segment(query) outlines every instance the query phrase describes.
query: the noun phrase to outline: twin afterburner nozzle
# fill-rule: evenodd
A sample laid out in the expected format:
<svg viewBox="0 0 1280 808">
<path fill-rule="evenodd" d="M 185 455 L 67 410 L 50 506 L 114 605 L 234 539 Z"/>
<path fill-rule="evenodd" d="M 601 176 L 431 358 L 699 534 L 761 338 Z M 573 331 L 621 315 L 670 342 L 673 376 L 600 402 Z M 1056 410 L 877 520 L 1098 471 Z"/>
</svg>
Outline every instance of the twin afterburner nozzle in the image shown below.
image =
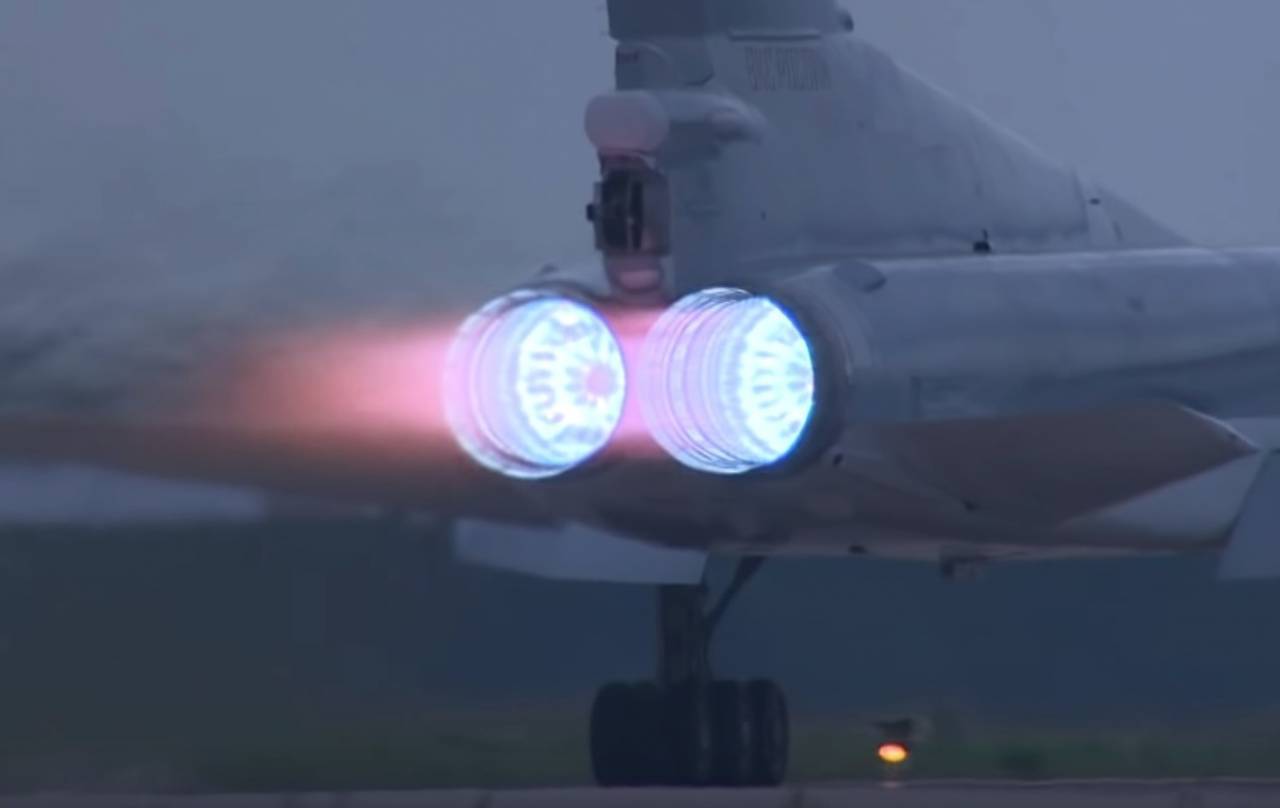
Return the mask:
<svg viewBox="0 0 1280 808">
<path fill-rule="evenodd" d="M 628 369 L 618 337 L 603 315 L 586 303 L 555 290 L 523 290 L 498 298 L 467 319 L 455 337 L 446 372 L 446 413 L 457 441 L 474 460 L 495 471 L 519 479 L 547 479 L 580 467 L 607 446 L 620 425 L 628 395 L 637 395 L 646 426 L 659 445 L 684 466 L 714 474 L 740 474 L 777 464 L 791 454 L 803 437 L 815 410 L 815 365 L 809 341 L 791 316 L 773 300 L 740 289 L 715 288 L 689 295 L 664 312 L 645 338 L 637 366 Z"/>
</svg>

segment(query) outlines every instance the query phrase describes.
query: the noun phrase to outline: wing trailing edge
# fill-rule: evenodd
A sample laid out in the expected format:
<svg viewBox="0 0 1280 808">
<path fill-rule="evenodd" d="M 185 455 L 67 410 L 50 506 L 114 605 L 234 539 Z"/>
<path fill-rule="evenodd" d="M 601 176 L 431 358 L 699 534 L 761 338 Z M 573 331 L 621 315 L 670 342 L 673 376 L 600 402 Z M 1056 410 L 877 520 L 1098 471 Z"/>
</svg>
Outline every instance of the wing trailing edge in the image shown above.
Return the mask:
<svg viewBox="0 0 1280 808">
<path fill-rule="evenodd" d="M 465 519 L 457 524 L 453 537 L 455 552 L 460 561 L 541 578 L 590 582 L 671 585 L 693 585 L 702 580 L 707 558 L 706 552 L 663 547 L 576 524 L 555 528 L 529 528 Z"/>
<path fill-rule="evenodd" d="M 1280 578 L 1280 455 L 1272 454 L 1267 458 L 1252 487 L 1224 552 L 1219 569 L 1220 577 L 1227 580 L 1252 580 Z"/>
</svg>

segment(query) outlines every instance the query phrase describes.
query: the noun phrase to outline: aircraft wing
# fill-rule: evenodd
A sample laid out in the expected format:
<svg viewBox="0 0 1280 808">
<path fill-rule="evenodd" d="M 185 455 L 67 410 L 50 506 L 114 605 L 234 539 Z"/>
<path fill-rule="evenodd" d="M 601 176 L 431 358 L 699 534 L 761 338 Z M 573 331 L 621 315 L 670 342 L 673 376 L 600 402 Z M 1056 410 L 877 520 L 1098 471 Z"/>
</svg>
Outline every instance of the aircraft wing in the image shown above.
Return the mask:
<svg viewBox="0 0 1280 808">
<path fill-rule="evenodd" d="M 189 479 L 248 487 L 324 501 L 433 511 L 452 516 L 534 525 L 554 524 L 554 518 L 528 490 L 496 475 L 481 471 L 450 443 L 404 433 L 349 430 L 244 430 L 226 426 L 170 425 L 62 419 L 0 419 L 0 456 L 16 461 L 79 464 L 160 477 Z"/>
</svg>

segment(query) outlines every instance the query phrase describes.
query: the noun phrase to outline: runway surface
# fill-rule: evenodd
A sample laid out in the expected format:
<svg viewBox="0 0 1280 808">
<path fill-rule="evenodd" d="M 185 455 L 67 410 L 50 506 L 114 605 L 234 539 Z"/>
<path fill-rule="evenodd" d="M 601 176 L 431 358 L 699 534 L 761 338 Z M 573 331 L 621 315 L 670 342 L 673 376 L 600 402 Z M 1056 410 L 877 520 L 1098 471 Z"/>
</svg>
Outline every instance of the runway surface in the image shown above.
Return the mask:
<svg viewBox="0 0 1280 808">
<path fill-rule="evenodd" d="M 88 796 L 61 794 L 0 797 L 3 808 L 242 808 L 595 808 L 640 808 L 651 806 L 666 808 L 1054 808 L 1272 808 L 1280 804 L 1280 781 L 1146 782 L 1100 781 L 1020 784 L 949 782 L 903 785 L 866 784 L 805 786 L 766 791 L 716 790 L 636 790 L 556 789 L 500 792 L 474 791 L 280 795 L 187 796 L 130 795 Z"/>
</svg>

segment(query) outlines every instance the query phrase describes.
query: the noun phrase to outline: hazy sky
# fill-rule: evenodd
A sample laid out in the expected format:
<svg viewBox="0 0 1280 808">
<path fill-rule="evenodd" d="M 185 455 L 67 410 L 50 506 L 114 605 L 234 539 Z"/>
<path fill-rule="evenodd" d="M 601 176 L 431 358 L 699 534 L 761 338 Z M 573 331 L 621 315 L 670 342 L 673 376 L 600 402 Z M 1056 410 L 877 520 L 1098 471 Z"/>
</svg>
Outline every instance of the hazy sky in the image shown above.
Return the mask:
<svg viewBox="0 0 1280 808">
<path fill-rule="evenodd" d="M 1070 160 L 1198 241 L 1220 244 L 1274 244 L 1280 242 L 1280 112 L 1280 51 L 1275 46 L 1275 31 L 1280 29 L 1280 5 L 1270 0 L 877 0 L 849 4 L 859 19 L 863 35 L 884 46 L 906 63 L 1021 133 L 1051 153 Z"/>
<path fill-rule="evenodd" d="M 310 177 L 328 176 L 351 164 L 400 159 L 420 162 L 432 186 L 457 195 L 449 203 L 489 222 L 493 238 L 518 241 L 531 257 L 582 248 L 585 236 L 579 213 L 595 168 L 580 126 L 584 101 L 610 84 L 610 49 L 602 0 L 92 0 L 0 0 L 0 167 L 11 208 L 38 208 L 49 225 L 60 213 L 39 204 L 43 176 L 54 191 L 81 191 L 111 173 L 110 157 L 137 143 L 176 162 L 195 149 L 210 160 L 279 158 Z M 1280 159 L 1273 155 L 1280 133 L 1280 51 L 1275 48 L 1280 6 L 1270 0 L 863 0 L 849 3 L 863 36 L 884 46 L 904 62 L 1062 157 L 1070 157 L 1195 237 L 1216 242 L 1280 241 Z"/>
<path fill-rule="evenodd" d="M 583 104 L 611 83 L 611 45 L 600 0 L 0 0 L 0 411 L 42 404 L 111 405 L 131 379 L 169 369 L 211 332 L 192 312 L 224 326 L 246 316 L 277 317 L 300 305 L 292 292 L 303 284 L 318 299 L 430 300 L 498 288 L 548 260 L 590 251 L 582 213 L 596 166 L 581 129 Z M 1280 243 L 1280 49 L 1280 3 L 1268 0 L 850 0 L 859 34 L 1051 152 L 1077 163 L 1169 224 L 1197 239 L 1213 243 Z M 29 490 L 0 478 L 0 503 L 34 500 Z M 278 297 L 245 294 L 257 278 L 277 277 Z"/>
</svg>

